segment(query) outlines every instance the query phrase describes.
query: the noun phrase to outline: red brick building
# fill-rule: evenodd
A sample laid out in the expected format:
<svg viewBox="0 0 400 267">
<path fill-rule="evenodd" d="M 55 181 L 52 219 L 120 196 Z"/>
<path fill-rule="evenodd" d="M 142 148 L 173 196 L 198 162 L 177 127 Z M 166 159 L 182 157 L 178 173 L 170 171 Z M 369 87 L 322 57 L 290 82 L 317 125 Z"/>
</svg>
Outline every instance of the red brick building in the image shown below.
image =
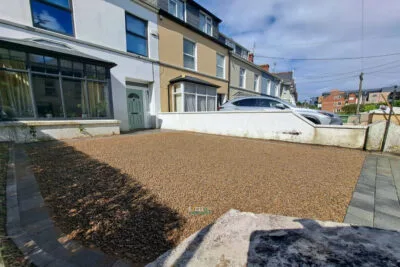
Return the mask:
<svg viewBox="0 0 400 267">
<path fill-rule="evenodd" d="M 346 93 L 337 89 L 335 89 L 330 91 L 330 93 L 323 94 L 322 105 L 321 109 L 324 110 L 331 112 L 340 112 L 342 108 L 346 103 Z"/>
</svg>

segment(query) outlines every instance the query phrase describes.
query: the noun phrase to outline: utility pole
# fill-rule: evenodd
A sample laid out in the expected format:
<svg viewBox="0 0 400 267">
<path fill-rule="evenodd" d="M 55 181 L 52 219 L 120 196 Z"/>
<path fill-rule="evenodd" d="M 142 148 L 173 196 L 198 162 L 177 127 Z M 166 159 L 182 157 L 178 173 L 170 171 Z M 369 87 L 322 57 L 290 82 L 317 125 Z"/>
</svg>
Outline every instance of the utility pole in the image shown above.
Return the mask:
<svg viewBox="0 0 400 267">
<path fill-rule="evenodd" d="M 390 109 L 388 119 L 386 122 L 385 130 L 381 146 L 381 152 L 384 152 L 384 149 L 385 147 L 388 134 L 390 125 L 391 123 L 391 118 L 393 111 L 393 105 L 396 94 L 397 85 L 395 88 L 393 92 L 392 93 L 393 96 L 392 97 L 389 101 L 389 98 L 388 100 L 390 107 Z"/>
<path fill-rule="evenodd" d="M 356 115 L 359 115 L 360 112 L 360 106 L 362 99 L 362 87 L 363 77 L 364 73 L 362 72 L 361 71 L 359 78 L 359 86 L 358 97 L 357 108 Z M 359 116 L 359 120 L 361 120 L 360 116 Z"/>
</svg>

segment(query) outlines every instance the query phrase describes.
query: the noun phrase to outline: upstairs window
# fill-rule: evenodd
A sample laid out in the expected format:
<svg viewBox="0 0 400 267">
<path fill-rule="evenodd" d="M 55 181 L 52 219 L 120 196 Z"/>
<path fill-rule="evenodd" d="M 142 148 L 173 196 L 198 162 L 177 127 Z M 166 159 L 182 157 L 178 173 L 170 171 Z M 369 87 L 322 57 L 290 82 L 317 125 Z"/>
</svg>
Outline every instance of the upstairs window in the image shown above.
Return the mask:
<svg viewBox="0 0 400 267">
<path fill-rule="evenodd" d="M 211 36 L 212 36 L 212 27 L 213 23 L 211 17 L 202 12 L 200 12 L 200 29 L 204 32 Z"/>
<path fill-rule="evenodd" d="M 182 20 L 185 21 L 185 3 L 181 0 L 168 0 L 168 9 L 169 13 Z"/>
<path fill-rule="evenodd" d="M 193 42 L 186 39 L 184 39 L 184 52 L 183 50 L 184 58 L 184 67 L 190 69 L 195 70 L 196 68 L 196 44 Z"/>
<path fill-rule="evenodd" d="M 245 88 L 246 78 L 246 70 L 242 68 L 240 68 L 239 86 L 239 87 L 244 88 Z"/>
<path fill-rule="evenodd" d="M 217 54 L 217 61 L 216 72 L 216 76 L 220 78 L 225 78 L 225 56 L 220 54 Z"/>
<path fill-rule="evenodd" d="M 31 0 L 31 9 L 33 21 L 33 26 L 44 29 L 64 34 L 73 36 L 74 34 L 73 26 L 72 9 L 71 0 Z"/>
<path fill-rule="evenodd" d="M 259 76 L 260 75 L 254 74 L 254 91 L 257 91 L 258 93 L 259 87 Z"/>
<path fill-rule="evenodd" d="M 147 44 L 147 22 L 132 15 L 126 13 L 126 29 L 127 47 L 127 51 L 133 53 L 141 55 L 147 57 L 148 53 Z"/>
</svg>

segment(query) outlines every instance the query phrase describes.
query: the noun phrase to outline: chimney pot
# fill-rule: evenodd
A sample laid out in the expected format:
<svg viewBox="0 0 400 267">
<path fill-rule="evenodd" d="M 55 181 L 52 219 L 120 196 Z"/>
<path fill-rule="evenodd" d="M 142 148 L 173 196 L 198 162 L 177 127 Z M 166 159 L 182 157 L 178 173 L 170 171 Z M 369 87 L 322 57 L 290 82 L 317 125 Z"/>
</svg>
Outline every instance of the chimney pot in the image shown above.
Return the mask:
<svg viewBox="0 0 400 267">
<path fill-rule="evenodd" d="M 265 70 L 265 71 L 269 72 L 270 65 L 269 64 L 266 64 L 259 66 Z"/>
<path fill-rule="evenodd" d="M 248 60 L 253 63 L 254 63 L 254 54 L 253 53 L 249 53 Z"/>
</svg>

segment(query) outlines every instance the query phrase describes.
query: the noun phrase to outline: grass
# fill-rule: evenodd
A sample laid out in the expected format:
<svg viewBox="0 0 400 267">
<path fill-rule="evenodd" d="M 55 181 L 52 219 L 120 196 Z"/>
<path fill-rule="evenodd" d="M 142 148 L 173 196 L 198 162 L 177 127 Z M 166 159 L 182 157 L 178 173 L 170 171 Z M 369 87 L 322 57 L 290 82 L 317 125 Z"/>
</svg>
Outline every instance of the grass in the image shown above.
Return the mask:
<svg viewBox="0 0 400 267">
<path fill-rule="evenodd" d="M 6 218 L 7 214 L 6 207 L 6 181 L 7 175 L 8 151 L 8 144 L 0 143 L 0 240 L 1 244 L 0 255 L 0 267 L 2 264 L 7 267 L 10 266 L 27 266 L 27 263 L 23 255 L 10 238 L 6 235 Z"/>
<path fill-rule="evenodd" d="M 213 222 L 230 209 L 259 213 L 265 213 L 342 222 L 359 174 L 365 156 L 364 152 L 356 150 L 229 137 L 190 133 L 172 132 L 163 133 L 53 142 L 29 145 L 28 150 L 41 191 L 47 205 L 52 210 L 54 219 L 64 233 L 86 245 L 100 248 L 106 253 L 128 258 L 135 262 L 149 262 L 190 235 Z"/>
</svg>

